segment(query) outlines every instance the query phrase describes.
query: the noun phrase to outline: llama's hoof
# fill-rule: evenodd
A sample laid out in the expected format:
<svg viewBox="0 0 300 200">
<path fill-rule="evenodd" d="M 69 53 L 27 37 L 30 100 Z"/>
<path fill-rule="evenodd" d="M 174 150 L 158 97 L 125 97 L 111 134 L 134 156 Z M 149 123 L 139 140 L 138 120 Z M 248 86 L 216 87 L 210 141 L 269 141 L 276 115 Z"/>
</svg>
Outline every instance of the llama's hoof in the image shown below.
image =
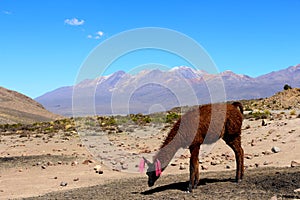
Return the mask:
<svg viewBox="0 0 300 200">
<path fill-rule="evenodd" d="M 242 182 L 242 179 L 236 179 L 235 182 L 238 183 Z"/>
<path fill-rule="evenodd" d="M 186 191 L 183 192 L 185 193 L 192 193 L 188 190 Z"/>
<path fill-rule="evenodd" d="M 186 193 L 192 193 L 192 186 L 191 186 L 186 189 L 188 190 L 184 192 Z"/>
</svg>

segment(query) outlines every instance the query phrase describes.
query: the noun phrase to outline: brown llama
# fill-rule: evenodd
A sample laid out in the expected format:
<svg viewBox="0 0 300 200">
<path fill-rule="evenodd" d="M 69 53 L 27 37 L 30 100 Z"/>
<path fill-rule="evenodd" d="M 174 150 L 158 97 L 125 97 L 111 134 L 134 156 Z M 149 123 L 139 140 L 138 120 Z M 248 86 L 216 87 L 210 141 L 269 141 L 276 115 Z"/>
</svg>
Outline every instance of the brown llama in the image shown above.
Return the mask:
<svg viewBox="0 0 300 200">
<path fill-rule="evenodd" d="M 210 144 L 216 142 L 220 137 L 231 147 L 235 154 L 236 162 L 236 181 L 238 182 L 243 178 L 244 170 L 244 153 L 241 144 L 241 129 L 243 117 L 243 108 L 242 104 L 238 102 L 235 102 L 231 104 L 211 104 L 200 106 L 184 114 L 173 126 L 157 154 L 153 158 L 153 164 L 145 158 L 141 159 L 140 166 L 140 171 L 142 172 L 145 166 L 145 162 L 148 166 L 147 172 L 148 178 L 148 186 L 152 187 L 161 174 L 168 165 L 178 149 L 188 147 L 191 154 L 190 161 L 190 178 L 188 188 L 188 192 L 192 192 L 192 189 L 197 187 L 199 180 L 199 166 L 198 157 L 201 143 Z"/>
</svg>

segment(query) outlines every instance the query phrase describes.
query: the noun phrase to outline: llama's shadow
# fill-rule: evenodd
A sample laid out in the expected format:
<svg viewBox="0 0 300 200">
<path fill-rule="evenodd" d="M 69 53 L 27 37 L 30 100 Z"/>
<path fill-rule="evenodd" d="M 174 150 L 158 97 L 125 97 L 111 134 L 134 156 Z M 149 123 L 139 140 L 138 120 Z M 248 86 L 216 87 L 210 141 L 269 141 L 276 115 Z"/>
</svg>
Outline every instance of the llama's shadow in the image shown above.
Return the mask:
<svg viewBox="0 0 300 200">
<path fill-rule="evenodd" d="M 187 191 L 188 186 L 189 182 L 187 181 L 183 182 L 179 182 L 173 183 L 170 184 L 157 187 L 140 193 L 143 195 L 150 195 L 156 193 L 165 191 L 170 190 L 174 190 Z M 235 182 L 235 180 L 233 179 L 227 178 L 229 179 L 221 179 L 203 178 L 205 179 L 200 179 L 200 181 L 198 184 L 198 186 L 203 185 L 210 184 L 208 183 L 226 182 Z"/>
</svg>

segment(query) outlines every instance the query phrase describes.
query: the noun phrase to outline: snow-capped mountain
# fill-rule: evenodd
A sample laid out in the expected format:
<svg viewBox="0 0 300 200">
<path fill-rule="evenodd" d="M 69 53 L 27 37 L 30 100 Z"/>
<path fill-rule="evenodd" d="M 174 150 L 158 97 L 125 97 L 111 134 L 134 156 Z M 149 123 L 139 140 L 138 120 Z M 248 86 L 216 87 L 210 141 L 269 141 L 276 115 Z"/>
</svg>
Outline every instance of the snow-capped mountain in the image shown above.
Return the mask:
<svg viewBox="0 0 300 200">
<path fill-rule="evenodd" d="M 217 74 L 210 74 L 202 70 L 196 70 L 185 66 L 175 67 L 168 71 L 162 71 L 158 69 L 150 70 L 144 70 L 134 75 L 119 71 L 108 76 L 104 76 L 91 80 L 85 80 L 74 86 L 62 87 L 36 98 L 44 107 L 53 112 L 62 115 L 71 116 L 74 110 L 80 115 L 103 114 L 149 113 L 153 110 L 167 110 L 173 107 L 178 106 L 199 104 L 229 100 L 234 100 L 260 98 L 270 96 L 283 89 L 284 84 L 288 84 L 294 87 L 300 87 L 300 65 L 296 65 L 279 71 L 269 73 L 255 78 L 244 75 L 236 74 L 231 71 L 227 71 Z M 73 111 L 72 108 L 72 100 L 73 102 Z"/>
</svg>

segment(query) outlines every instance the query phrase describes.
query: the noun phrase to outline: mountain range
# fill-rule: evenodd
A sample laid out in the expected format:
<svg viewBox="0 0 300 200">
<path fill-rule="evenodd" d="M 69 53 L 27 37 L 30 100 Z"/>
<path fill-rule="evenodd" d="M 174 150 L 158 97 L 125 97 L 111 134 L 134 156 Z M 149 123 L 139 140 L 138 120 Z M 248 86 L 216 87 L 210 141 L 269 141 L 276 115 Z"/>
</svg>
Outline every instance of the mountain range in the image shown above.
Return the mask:
<svg viewBox="0 0 300 200">
<path fill-rule="evenodd" d="M 201 104 L 213 102 L 248 99 L 255 99 L 267 97 L 273 95 L 277 92 L 282 90 L 284 85 L 287 84 L 293 87 L 300 87 L 300 64 L 281 70 L 272 72 L 255 78 L 250 76 L 237 74 L 231 71 L 226 71 L 216 74 L 210 74 L 202 70 L 196 70 L 189 67 L 183 66 L 173 68 L 167 71 L 162 71 L 158 69 L 140 71 L 138 74 L 128 74 L 123 71 L 119 71 L 107 76 L 102 76 L 92 80 L 88 79 L 83 81 L 76 85 L 72 86 L 62 87 L 34 99 L 40 103 L 48 110 L 55 113 L 66 116 L 78 115 L 111 114 L 148 113 L 168 110 L 177 106 Z"/>
</svg>

